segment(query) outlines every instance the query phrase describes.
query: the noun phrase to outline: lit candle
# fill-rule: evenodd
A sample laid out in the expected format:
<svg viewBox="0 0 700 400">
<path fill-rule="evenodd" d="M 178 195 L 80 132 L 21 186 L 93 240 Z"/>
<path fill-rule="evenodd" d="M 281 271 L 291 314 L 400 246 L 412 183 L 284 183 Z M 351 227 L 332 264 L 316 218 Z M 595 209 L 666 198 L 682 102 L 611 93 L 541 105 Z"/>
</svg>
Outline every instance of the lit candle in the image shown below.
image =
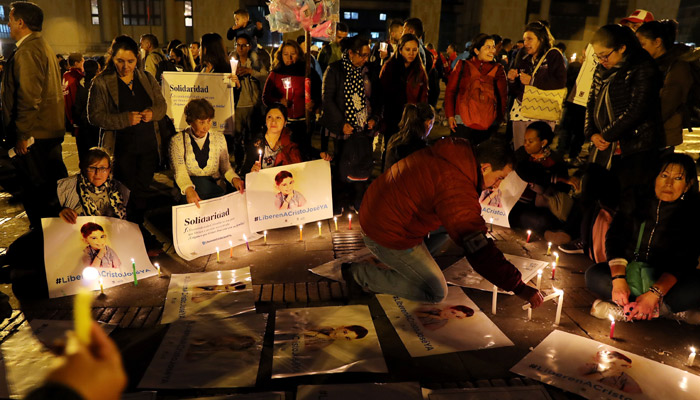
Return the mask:
<svg viewBox="0 0 700 400">
<path fill-rule="evenodd" d="M 261 164 L 262 157 L 262 153 L 263 153 L 262 149 L 260 149 L 258 150 L 259 156 L 259 158 L 258 163 Z"/>
<path fill-rule="evenodd" d="M 220 260 L 219 247 L 216 247 L 216 250 L 217 262 L 220 262 Z"/>
<path fill-rule="evenodd" d="M 554 325 L 557 326 L 560 324 L 561 315 L 563 307 L 563 302 L 564 292 L 563 290 L 555 289 L 555 291 L 559 293 L 559 297 L 556 315 Z"/>
<path fill-rule="evenodd" d="M 552 263 L 552 272 L 551 279 L 554 280 L 555 278 L 555 274 L 557 263 L 556 261 Z"/>
<path fill-rule="evenodd" d="M 495 285 L 493 285 L 492 292 L 492 314 L 495 315 L 496 315 L 497 309 L 497 297 L 498 287 Z"/>
<path fill-rule="evenodd" d="M 300 239 L 298 240 L 303 241 L 303 225 L 299 225 L 299 235 Z"/>
<path fill-rule="evenodd" d="M 380 51 L 385 52 L 386 52 L 388 47 L 388 43 L 384 42 L 381 42 L 380 45 Z"/>
<path fill-rule="evenodd" d="M 554 289 L 554 292 L 543 298 L 543 303 L 551 300 L 554 299 L 559 296 L 559 291 L 558 289 Z M 522 306 L 523 311 L 524 310 L 528 310 L 526 309 L 531 308 L 531 304 L 529 303 L 528 303 Z"/>
<path fill-rule="evenodd" d="M 291 87 L 291 78 L 289 77 L 284 77 L 286 78 L 282 78 L 283 86 L 285 89 L 286 90 L 285 99 L 288 99 L 288 94 L 289 90 Z"/>
<path fill-rule="evenodd" d="M 318 225 L 318 230 L 319 236 L 322 236 L 322 224 L 320 221 L 316 224 Z"/>
<path fill-rule="evenodd" d="M 610 339 L 614 339 L 615 321 L 614 317 L 611 315 L 609 315 L 609 318 L 611 322 L 610 329 L 609 337 Z"/>
<path fill-rule="evenodd" d="M 101 276 L 98 280 L 100 289 L 100 293 L 103 294 L 104 294 L 103 282 L 103 278 Z"/>
<path fill-rule="evenodd" d="M 575 62 L 577 58 L 577 53 L 573 53 L 573 54 L 571 58 L 571 62 Z"/>
<path fill-rule="evenodd" d="M 230 258 L 233 258 L 233 246 L 232 241 L 229 241 L 229 246 L 230 246 L 229 248 Z"/>
<path fill-rule="evenodd" d="M 92 267 L 86 267 L 83 271 L 82 276 L 83 282 L 74 300 L 74 307 L 73 311 L 74 319 L 74 330 L 77 338 L 81 344 L 90 345 L 90 337 L 91 323 L 92 319 L 91 314 L 92 295 L 89 289 L 91 285 L 99 275 L 98 271 Z"/>
<path fill-rule="evenodd" d="M 527 230 L 527 234 L 526 243 L 529 243 L 531 236 L 532 231 L 531 230 Z"/>
<path fill-rule="evenodd" d="M 159 263 L 155 263 L 154 265 L 156 268 L 158 273 L 158 277 L 161 277 L 161 269 L 159 265 Z"/>
<path fill-rule="evenodd" d="M 247 250 L 250 251 L 249 243 L 247 239 L 247 236 L 244 234 L 243 233 L 243 238 L 246 243 Z"/>
<path fill-rule="evenodd" d="M 691 352 L 689 356 L 687 361 L 687 365 L 691 367 L 694 365 L 694 360 L 696 355 L 696 351 L 694 347 L 691 347 Z"/>
<path fill-rule="evenodd" d="M 352 230 L 352 214 L 348 214 L 349 228 L 347 229 Z"/>
<path fill-rule="evenodd" d="M 136 286 L 138 285 L 136 269 L 135 260 L 132 258 L 131 257 L 132 266 L 134 281 L 134 285 Z"/>
<path fill-rule="evenodd" d="M 551 252 L 552 242 L 548 242 L 548 246 L 546 254 L 547 256 L 551 255 Z"/>
<path fill-rule="evenodd" d="M 492 216 L 490 219 L 490 230 L 488 231 L 493 232 L 493 220 L 494 220 Z"/>
<path fill-rule="evenodd" d="M 337 217 L 334 216 L 333 218 L 335 227 L 335 231 L 338 231 L 338 221 Z"/>
<path fill-rule="evenodd" d="M 528 311 L 528 321 L 530 321 L 532 317 L 532 308 L 528 308 L 527 313 Z"/>
<path fill-rule="evenodd" d="M 267 244 L 267 232 L 265 229 L 264 234 L 264 244 Z"/>
<path fill-rule="evenodd" d="M 558 265 L 559 261 L 559 256 L 558 252 L 554 252 L 553 254 L 555 258 L 555 263 L 557 263 Z"/>
<path fill-rule="evenodd" d="M 538 269 L 536 285 L 537 290 L 540 290 L 541 284 L 541 280 L 543 272 L 543 271 L 541 268 L 539 271 Z"/>
<path fill-rule="evenodd" d="M 230 57 L 230 62 L 232 73 L 233 74 L 235 75 L 237 70 L 238 60 L 237 61 L 234 57 Z"/>
</svg>

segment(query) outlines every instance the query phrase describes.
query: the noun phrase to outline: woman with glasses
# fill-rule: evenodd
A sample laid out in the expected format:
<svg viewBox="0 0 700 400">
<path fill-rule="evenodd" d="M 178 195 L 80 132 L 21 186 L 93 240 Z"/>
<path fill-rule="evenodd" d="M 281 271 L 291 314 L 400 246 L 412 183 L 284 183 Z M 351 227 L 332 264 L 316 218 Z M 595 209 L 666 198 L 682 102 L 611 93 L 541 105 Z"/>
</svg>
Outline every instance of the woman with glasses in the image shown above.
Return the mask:
<svg viewBox="0 0 700 400">
<path fill-rule="evenodd" d="M 524 136 L 528 125 L 535 121 L 521 114 L 521 105 L 525 88 L 529 85 L 544 90 L 552 90 L 561 89 L 566 86 L 566 69 L 564 57 L 559 50 L 553 48 L 554 39 L 547 24 L 536 20 L 526 26 L 523 35 L 525 55 L 519 60 L 515 66 L 508 71 L 507 77 L 509 84 L 509 95 L 515 99 L 510 114 L 513 125 L 513 145 L 515 150 L 524 144 Z M 557 121 L 545 121 L 554 129 Z"/>
</svg>

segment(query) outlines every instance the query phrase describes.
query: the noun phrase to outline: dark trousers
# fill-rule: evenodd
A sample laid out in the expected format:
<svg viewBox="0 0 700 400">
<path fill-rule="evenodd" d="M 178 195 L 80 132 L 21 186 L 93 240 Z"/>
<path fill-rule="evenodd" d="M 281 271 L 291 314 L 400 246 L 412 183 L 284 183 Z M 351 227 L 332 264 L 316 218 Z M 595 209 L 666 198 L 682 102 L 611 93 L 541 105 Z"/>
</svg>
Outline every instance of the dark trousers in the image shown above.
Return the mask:
<svg viewBox="0 0 700 400">
<path fill-rule="evenodd" d="M 547 230 L 554 230 L 561 229 L 563 225 L 561 221 L 547 208 L 543 207 L 538 207 L 531 203 L 517 202 L 512 208 L 508 217 L 511 228 L 530 229 L 541 234 Z"/>
<path fill-rule="evenodd" d="M 700 270 L 694 269 L 677 281 L 677 282 L 664 297 L 664 301 L 673 313 L 687 310 L 700 308 L 700 275 Z M 611 272 L 609 265 L 606 263 L 598 263 L 588 268 L 585 274 L 586 287 L 598 297 L 607 301 L 611 300 L 612 287 Z"/>
<path fill-rule="evenodd" d="M 311 160 L 313 152 L 311 144 L 311 134 L 307 130 L 307 126 L 306 121 L 288 121 L 287 126 L 291 131 L 291 140 L 297 144 L 303 160 Z"/>
<path fill-rule="evenodd" d="M 473 129 L 461 124 L 458 124 L 455 132 L 451 134 L 451 136 L 463 138 L 468 139 L 473 146 L 475 146 L 484 141 L 490 138 L 491 134 L 496 130 L 492 128 L 485 130 L 481 130 Z"/>
<path fill-rule="evenodd" d="M 559 139 L 557 151 L 561 154 L 568 154 L 572 159 L 578 156 L 585 141 L 584 129 L 586 108 L 577 104 L 566 102 L 563 116 L 561 124 L 558 130 L 559 135 Z"/>
<path fill-rule="evenodd" d="M 159 158 L 156 146 L 146 146 L 151 149 L 144 149 L 140 151 L 136 149 L 121 149 L 117 147 L 114 157 L 114 178 L 124 184 L 130 191 L 130 195 L 127 207 L 127 220 L 142 225 L 145 213 L 148 207 L 148 198 L 150 194 L 150 187 L 158 164 Z"/>
<path fill-rule="evenodd" d="M 218 185 L 217 181 L 213 178 L 208 176 L 190 176 L 191 181 L 195 185 L 195 189 L 200 199 L 205 200 L 213 198 L 219 197 L 225 194 L 226 192 L 222 187 Z"/>
</svg>

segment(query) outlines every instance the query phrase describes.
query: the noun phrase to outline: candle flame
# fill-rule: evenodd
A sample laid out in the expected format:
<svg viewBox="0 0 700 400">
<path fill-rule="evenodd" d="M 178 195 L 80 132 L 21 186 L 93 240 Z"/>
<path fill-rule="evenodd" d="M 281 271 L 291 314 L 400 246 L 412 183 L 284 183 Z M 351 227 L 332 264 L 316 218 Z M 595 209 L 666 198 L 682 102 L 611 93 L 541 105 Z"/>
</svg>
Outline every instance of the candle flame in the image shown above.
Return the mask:
<svg viewBox="0 0 700 400">
<path fill-rule="evenodd" d="M 608 318 L 609 318 L 611 322 L 614 322 L 615 320 L 612 314 L 609 314 Z"/>
<path fill-rule="evenodd" d="M 348 219 L 352 219 L 352 214 L 348 214 Z"/>
<path fill-rule="evenodd" d="M 527 234 L 529 235 L 533 232 L 531 230 L 527 230 Z"/>
<path fill-rule="evenodd" d="M 541 268 L 540 271 L 539 269 L 537 273 L 539 277 L 540 276 L 543 274 L 543 270 Z"/>
<path fill-rule="evenodd" d="M 691 349 L 691 353 L 694 353 L 692 354 L 696 353 L 696 349 L 693 347 L 689 348 Z"/>
<path fill-rule="evenodd" d="M 318 227 L 321 227 L 322 223 L 320 221 L 317 223 Z"/>
<path fill-rule="evenodd" d="M 243 236 L 244 241 L 247 241 L 247 237 L 244 233 Z"/>
<path fill-rule="evenodd" d="M 553 252 L 553 254 L 556 258 L 557 257 L 559 256 L 558 253 L 558 252 Z"/>
<path fill-rule="evenodd" d="M 219 247 L 216 247 L 216 251 L 219 252 Z"/>
<path fill-rule="evenodd" d="M 267 231 L 265 229 L 264 233 L 265 237 L 267 235 Z"/>
<path fill-rule="evenodd" d="M 556 269 L 557 264 L 556 261 L 554 262 L 552 262 L 552 269 Z"/>
<path fill-rule="evenodd" d="M 86 281 L 90 281 L 98 278 L 99 277 L 99 273 L 97 269 L 89 266 L 84 269 L 82 273 L 83 277 Z"/>
<path fill-rule="evenodd" d="M 299 229 L 302 230 L 303 229 L 303 225 L 299 225 Z"/>
<path fill-rule="evenodd" d="M 335 217 L 333 217 L 334 221 L 337 221 L 337 217 L 333 216 Z"/>
</svg>

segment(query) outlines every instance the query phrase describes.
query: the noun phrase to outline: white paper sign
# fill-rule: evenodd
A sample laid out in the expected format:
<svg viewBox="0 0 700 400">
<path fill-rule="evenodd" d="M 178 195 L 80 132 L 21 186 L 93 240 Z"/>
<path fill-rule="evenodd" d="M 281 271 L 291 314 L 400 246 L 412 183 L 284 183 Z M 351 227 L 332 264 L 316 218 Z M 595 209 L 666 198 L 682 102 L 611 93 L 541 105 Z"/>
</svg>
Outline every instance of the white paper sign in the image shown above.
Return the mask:
<svg viewBox="0 0 700 400">
<path fill-rule="evenodd" d="M 215 116 L 212 122 L 211 131 L 229 135 L 233 135 L 234 129 L 234 117 L 235 107 L 233 91 L 225 82 L 230 74 L 218 73 L 205 74 L 190 72 L 163 72 L 162 77 L 162 85 L 163 95 L 167 104 L 167 114 L 173 119 L 175 127 L 179 131 L 186 129 L 188 125 L 185 120 L 184 109 L 189 100 L 203 98 L 211 103 L 215 111 Z"/>
<path fill-rule="evenodd" d="M 355 400 L 359 399 L 368 400 L 420 400 L 421 396 L 420 385 L 416 382 L 407 382 L 405 383 L 374 383 L 352 384 L 318 385 L 302 385 L 298 386 L 296 400 Z"/>
<path fill-rule="evenodd" d="M 578 74 L 575 88 L 576 92 L 574 96 L 573 102 L 578 105 L 586 107 L 591 88 L 596 67 L 598 66 L 594 56 L 593 46 L 589 44 L 586 48 L 585 53 L 585 59 Z"/>
<path fill-rule="evenodd" d="M 303 224 L 333 217 L 330 163 L 323 160 L 311 161 L 266 169 L 246 174 L 246 193 L 248 205 L 248 216 L 251 230 L 257 232 L 265 230 Z"/>
<path fill-rule="evenodd" d="M 253 287 L 249 266 L 238 270 L 215 271 L 199 273 L 181 274 L 172 274 L 165 302 L 161 323 L 165 324 L 173 322 L 179 319 L 185 319 L 195 317 L 223 318 L 248 312 L 255 311 Z"/>
<path fill-rule="evenodd" d="M 383 373 L 388 372 L 380 347 L 369 309 L 365 304 L 339 307 L 323 307 L 288 309 L 277 310 L 276 314 L 272 372 L 272 378 L 331 373 L 354 372 L 368 372 Z"/>
<path fill-rule="evenodd" d="M 184 259 L 189 261 L 204 255 L 214 254 L 218 246 L 221 257 L 227 257 L 229 248 L 246 243 L 243 237 L 244 233 L 249 241 L 258 240 L 262 235 L 255 234 L 249 229 L 247 216 L 246 195 L 236 192 L 227 195 L 199 202 L 200 208 L 193 204 L 174 206 L 172 211 L 173 241 L 177 254 Z"/>
<path fill-rule="evenodd" d="M 513 372 L 591 399 L 611 400 L 616 399 L 663 399 L 686 400 L 697 399 L 700 392 L 700 376 L 668 366 L 596 341 L 561 331 L 555 330 L 549 335 L 531 352 L 510 370 Z"/>
<path fill-rule="evenodd" d="M 524 181 L 513 171 L 502 181 L 497 189 L 493 190 L 489 189 L 482 191 L 479 199 L 482 209 L 481 215 L 487 224 L 491 224 L 491 218 L 493 218 L 493 224 L 509 228 L 508 215 L 521 196 L 527 186 L 527 182 Z"/>
<path fill-rule="evenodd" d="M 178 321 L 171 324 L 158 350 L 139 385 L 140 388 L 215 388 L 248 387 L 254 386 L 256 382 L 267 318 L 266 314 L 249 313 L 226 319 L 203 319 L 196 321 Z"/>
<path fill-rule="evenodd" d="M 423 388 L 423 399 L 426 400 L 552 400 L 544 386 L 538 385 L 531 385 L 529 386 L 493 387 L 471 388 L 464 388 L 442 389 L 433 390 Z"/>
<path fill-rule="evenodd" d="M 82 284 L 82 273 L 84 268 L 91 265 L 96 268 L 103 281 L 104 289 L 127 283 L 134 284 L 134 270 L 138 280 L 158 274 L 147 255 L 141 232 L 137 224 L 115 218 L 105 217 L 77 217 L 77 222 L 71 225 L 58 218 L 42 218 L 44 242 L 44 258 L 50 298 L 72 295 L 77 293 Z M 95 281 L 92 290 L 99 290 L 99 283 Z M 130 260 L 135 260 L 135 268 Z"/>
<path fill-rule="evenodd" d="M 506 336 L 476 305 L 459 287 L 449 286 L 447 298 L 442 302 L 437 304 L 427 303 L 421 303 L 385 294 L 377 295 L 378 300 L 399 336 L 412 357 L 417 357 L 480 349 L 513 346 L 513 344 Z"/>
<path fill-rule="evenodd" d="M 447 283 L 458 286 L 482 290 L 491 292 L 493 289 L 493 284 L 488 281 L 475 271 L 466 258 L 462 258 L 443 271 Z M 515 266 L 521 273 L 523 282 L 528 282 L 537 275 L 537 271 L 541 269 L 545 269 L 550 263 L 513 255 L 504 254 L 505 258 Z M 514 292 L 509 292 L 499 289 L 499 293 L 512 294 Z"/>
</svg>

